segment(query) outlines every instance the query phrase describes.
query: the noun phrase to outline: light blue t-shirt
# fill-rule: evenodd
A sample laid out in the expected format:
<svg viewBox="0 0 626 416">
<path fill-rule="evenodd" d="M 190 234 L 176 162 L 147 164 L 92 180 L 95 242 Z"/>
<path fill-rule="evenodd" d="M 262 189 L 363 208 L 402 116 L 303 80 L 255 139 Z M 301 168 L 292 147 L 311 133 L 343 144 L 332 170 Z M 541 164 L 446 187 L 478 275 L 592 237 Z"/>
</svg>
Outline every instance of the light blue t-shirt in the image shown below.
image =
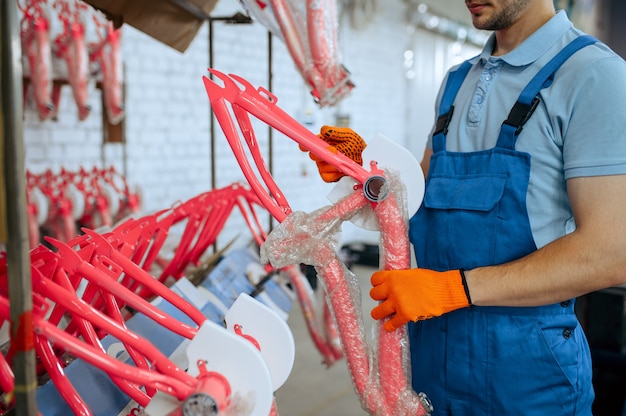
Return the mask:
<svg viewBox="0 0 626 416">
<path fill-rule="evenodd" d="M 516 150 L 531 154 L 531 168 L 527 204 L 533 236 L 538 248 L 574 230 L 575 226 L 566 190 L 565 180 L 573 177 L 626 174 L 626 63 L 603 43 L 597 43 L 582 49 L 569 58 L 557 72 L 553 83 L 540 92 L 540 103 L 518 137 Z M 473 65 L 458 93 L 454 103 L 454 111 L 447 136 L 446 149 L 453 152 L 468 152 L 489 149 L 495 146 L 500 128 L 524 87 L 541 68 L 565 46 L 583 33 L 572 25 L 564 11 L 560 11 L 548 22 L 514 50 L 503 56 L 491 56 L 495 40 L 492 34 L 482 53 L 471 60 Z M 442 93 L 442 89 L 436 102 L 436 115 Z M 432 136 L 427 146 L 432 148 Z"/>
</svg>

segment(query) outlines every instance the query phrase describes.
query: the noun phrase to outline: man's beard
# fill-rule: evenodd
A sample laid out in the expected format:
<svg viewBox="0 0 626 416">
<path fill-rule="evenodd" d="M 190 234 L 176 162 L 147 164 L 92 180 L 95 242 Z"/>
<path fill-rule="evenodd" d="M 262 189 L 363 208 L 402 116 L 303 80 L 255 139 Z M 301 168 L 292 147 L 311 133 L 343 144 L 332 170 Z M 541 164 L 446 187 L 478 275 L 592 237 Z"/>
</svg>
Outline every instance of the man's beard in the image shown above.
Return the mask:
<svg viewBox="0 0 626 416">
<path fill-rule="evenodd" d="M 500 30 L 508 27 L 515 22 L 520 12 L 527 7 L 531 0 L 512 0 L 510 5 L 505 6 L 487 20 L 474 26 L 478 29 L 495 31 L 496 30 Z"/>
</svg>

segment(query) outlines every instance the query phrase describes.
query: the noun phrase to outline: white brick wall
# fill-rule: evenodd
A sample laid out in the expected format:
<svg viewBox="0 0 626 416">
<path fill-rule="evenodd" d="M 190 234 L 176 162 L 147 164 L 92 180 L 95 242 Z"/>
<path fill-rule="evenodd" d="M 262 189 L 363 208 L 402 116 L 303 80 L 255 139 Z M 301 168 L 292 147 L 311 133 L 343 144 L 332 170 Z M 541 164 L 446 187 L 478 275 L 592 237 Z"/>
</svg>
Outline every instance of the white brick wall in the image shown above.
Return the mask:
<svg viewBox="0 0 626 416">
<path fill-rule="evenodd" d="M 64 87 L 59 120 L 39 122 L 32 108 L 26 110 L 25 125 L 26 167 L 34 172 L 63 167 L 72 169 L 113 164 L 125 173 L 129 181 L 142 189 L 144 210 L 148 212 L 166 207 L 211 189 L 212 179 L 218 188 L 244 179 L 218 125 L 215 123 L 215 178 L 211 177 L 209 103 L 201 78 L 209 64 L 208 24 L 205 24 L 186 52 L 181 54 L 129 26 L 123 27 L 122 50 L 126 88 L 126 145 L 114 144 L 102 145 L 100 97 L 92 89 L 90 100 L 93 110 L 87 121 L 79 122 L 69 87 Z M 426 94 L 414 95 L 404 74 L 404 51 L 420 43 L 419 37 L 410 37 L 403 21 L 405 3 L 400 0 L 384 0 L 373 22 L 363 30 L 356 30 L 343 23 L 339 34 L 342 60 L 356 86 L 351 95 L 334 108 L 321 109 L 313 102 L 281 39 L 273 38 L 273 93 L 278 97 L 281 108 L 302 122 L 309 121 L 311 130 L 316 132 L 322 124 L 334 124 L 336 113 L 349 114 L 352 127 L 366 138 L 380 132 L 411 149 L 419 159 L 430 126 L 428 121 L 416 126 L 406 109 L 419 113 L 420 119 L 431 120 L 436 83 L 431 84 Z M 268 32 L 260 23 L 236 26 L 214 21 L 214 67 L 222 72 L 239 74 L 256 86 L 268 86 Z M 276 180 L 294 210 L 311 211 L 328 203 L 325 197 L 332 187 L 319 179 L 314 163 L 291 141 L 274 131 L 274 167 Z M 242 9 L 239 2 L 221 0 L 213 11 L 212 16 L 229 16 Z M 219 241 L 226 242 L 239 231 L 247 238 L 236 218 L 225 230 Z M 255 123 L 259 143 L 267 150 L 268 134 L 266 125 Z M 441 68 L 425 62 L 426 71 Z"/>
</svg>

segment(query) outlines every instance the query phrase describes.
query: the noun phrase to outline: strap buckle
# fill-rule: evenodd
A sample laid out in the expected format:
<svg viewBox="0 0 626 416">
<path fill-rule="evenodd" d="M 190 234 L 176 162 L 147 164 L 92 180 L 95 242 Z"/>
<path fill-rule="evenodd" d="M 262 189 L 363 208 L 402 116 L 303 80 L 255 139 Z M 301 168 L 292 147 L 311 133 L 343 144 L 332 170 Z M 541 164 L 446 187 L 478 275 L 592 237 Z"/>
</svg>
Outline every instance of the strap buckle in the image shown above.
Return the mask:
<svg viewBox="0 0 626 416">
<path fill-rule="evenodd" d="M 448 131 L 448 127 L 452 118 L 454 110 L 454 106 L 451 106 L 448 112 L 438 117 L 433 135 L 434 136 L 440 133 L 447 135 Z"/>
<path fill-rule="evenodd" d="M 507 118 L 503 124 L 507 124 L 516 128 L 515 134 L 518 135 L 522 130 L 524 125 L 529 119 L 535 110 L 540 101 L 537 95 L 533 99 L 530 105 L 524 104 L 517 101 L 511 110 Z"/>
</svg>

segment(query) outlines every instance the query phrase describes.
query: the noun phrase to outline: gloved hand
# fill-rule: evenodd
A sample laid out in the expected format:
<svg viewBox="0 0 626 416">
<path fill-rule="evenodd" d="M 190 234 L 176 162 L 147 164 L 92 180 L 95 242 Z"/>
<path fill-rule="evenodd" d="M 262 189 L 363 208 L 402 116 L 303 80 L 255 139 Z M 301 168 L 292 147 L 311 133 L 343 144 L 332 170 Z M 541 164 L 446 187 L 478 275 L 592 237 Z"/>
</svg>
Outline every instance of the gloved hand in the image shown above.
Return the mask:
<svg viewBox="0 0 626 416">
<path fill-rule="evenodd" d="M 329 144 L 328 149 L 335 153 L 340 152 L 347 156 L 360 165 L 362 165 L 362 152 L 367 145 L 361 136 L 349 128 L 329 126 L 323 126 L 320 130 L 319 137 Z M 310 158 L 316 162 L 320 175 L 325 182 L 336 182 L 345 175 L 335 167 L 322 160 L 316 156 L 310 153 Z M 309 150 L 300 145 L 300 149 L 305 152 Z"/>
<path fill-rule="evenodd" d="M 370 297 L 374 300 L 383 301 L 371 310 L 371 316 L 377 320 L 387 317 L 391 317 L 383 326 L 390 333 L 408 322 L 432 318 L 457 309 L 471 306 L 471 299 L 463 270 L 454 270 L 443 272 L 439 272 L 427 269 L 416 268 L 415 269 L 377 271 L 371 276 L 371 283 L 373 287 L 370 291 Z"/>
</svg>

